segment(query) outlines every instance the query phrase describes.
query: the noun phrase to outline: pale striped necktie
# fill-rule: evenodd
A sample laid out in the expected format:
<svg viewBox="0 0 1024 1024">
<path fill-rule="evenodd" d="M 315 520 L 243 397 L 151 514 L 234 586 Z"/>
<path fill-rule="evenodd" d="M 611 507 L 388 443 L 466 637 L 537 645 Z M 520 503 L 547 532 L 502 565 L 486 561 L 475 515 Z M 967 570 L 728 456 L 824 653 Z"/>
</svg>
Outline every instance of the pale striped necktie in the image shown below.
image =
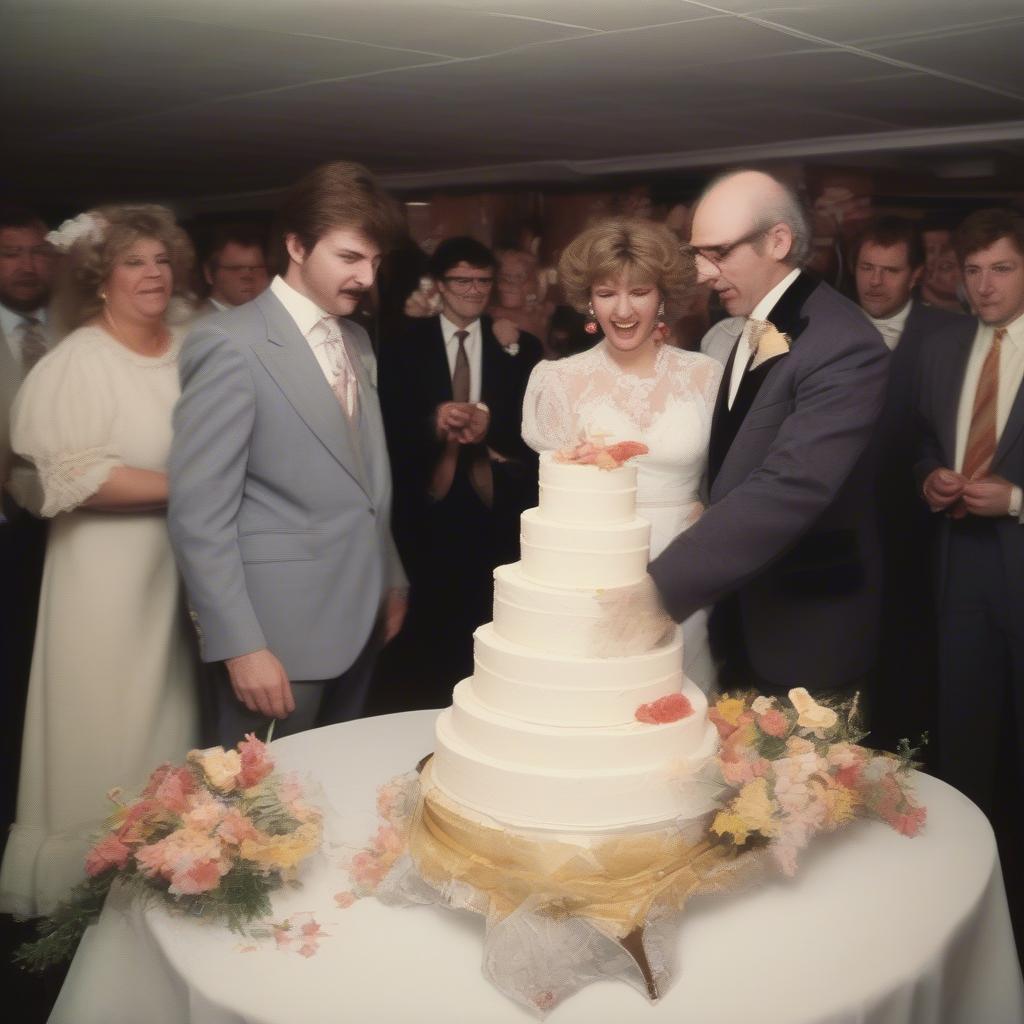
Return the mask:
<svg viewBox="0 0 1024 1024">
<path fill-rule="evenodd" d="M 24 374 L 28 373 L 48 351 L 47 339 L 42 329 L 42 322 L 35 316 L 24 316 L 20 324 L 22 366 Z"/>
<path fill-rule="evenodd" d="M 324 333 L 322 344 L 327 354 L 334 377 L 331 386 L 336 397 L 349 419 L 354 425 L 358 416 L 358 382 L 341 329 L 335 318 L 329 316 L 322 319 L 319 323 Z"/>
</svg>

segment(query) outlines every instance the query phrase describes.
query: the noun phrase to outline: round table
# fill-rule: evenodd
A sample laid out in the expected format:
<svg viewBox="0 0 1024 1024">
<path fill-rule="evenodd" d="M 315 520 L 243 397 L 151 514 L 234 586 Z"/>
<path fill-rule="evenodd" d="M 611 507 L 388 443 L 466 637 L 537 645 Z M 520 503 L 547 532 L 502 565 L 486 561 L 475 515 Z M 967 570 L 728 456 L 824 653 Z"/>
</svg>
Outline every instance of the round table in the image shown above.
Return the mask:
<svg viewBox="0 0 1024 1024">
<path fill-rule="evenodd" d="M 951 1024 L 1011 1024 L 1024 1020 L 1024 995 L 993 833 L 982 813 L 958 792 L 929 776 L 917 775 L 918 793 L 930 812 L 924 834 L 909 840 L 879 822 L 863 821 L 812 842 L 794 879 L 774 878 L 751 892 L 692 901 L 681 916 L 676 983 L 655 1006 L 625 984 L 609 981 L 591 985 L 552 1011 L 556 1024 L 680 1020 L 696 1024 Z M 302 888 L 276 894 L 275 917 L 311 910 L 327 935 L 309 959 L 264 942 L 245 952 L 246 940 L 208 923 L 169 914 L 158 904 L 123 912 L 109 905 L 83 940 L 51 1018 L 51 1024 L 271 1024 L 361 1021 L 388 1024 L 522 1023 L 531 1017 L 486 982 L 480 970 L 483 922 L 475 916 L 434 907 L 395 908 L 367 899 L 341 910 L 332 897 L 348 883 L 336 866 L 338 852 L 327 850 L 306 870 Z M 297 770 L 323 787 L 323 797 L 338 815 L 331 831 L 358 846 L 375 830 L 375 786 L 410 769 L 433 747 L 433 710 L 361 720 L 276 741 L 271 748 L 281 770 Z"/>
</svg>

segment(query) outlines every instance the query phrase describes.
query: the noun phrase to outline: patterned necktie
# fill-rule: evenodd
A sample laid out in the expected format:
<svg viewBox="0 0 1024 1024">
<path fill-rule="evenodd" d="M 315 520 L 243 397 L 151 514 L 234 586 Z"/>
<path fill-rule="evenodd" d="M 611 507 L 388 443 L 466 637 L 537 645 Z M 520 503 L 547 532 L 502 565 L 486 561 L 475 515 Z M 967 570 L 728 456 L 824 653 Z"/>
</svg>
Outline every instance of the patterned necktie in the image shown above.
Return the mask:
<svg viewBox="0 0 1024 1024">
<path fill-rule="evenodd" d="M 323 317 L 319 323 L 325 335 L 324 339 L 321 343 L 326 351 L 334 376 L 331 387 L 339 403 L 352 424 L 356 422 L 358 415 L 358 383 L 340 327 L 334 317 Z"/>
<path fill-rule="evenodd" d="M 23 371 L 26 375 L 48 351 L 47 341 L 42 329 L 41 321 L 37 317 L 31 316 L 24 316 L 20 324 L 21 338 L 21 352 Z"/>
<path fill-rule="evenodd" d="M 468 357 L 465 347 L 465 342 L 469 335 L 469 331 L 459 330 L 454 335 L 458 342 L 458 347 L 452 377 L 452 395 L 455 402 L 466 403 L 470 401 L 470 369 Z"/>
<path fill-rule="evenodd" d="M 996 425 L 996 416 L 999 385 L 999 370 L 1001 346 L 1006 334 L 1005 327 L 995 331 L 992 342 L 981 369 L 978 381 L 965 451 L 962 474 L 969 479 L 975 479 L 987 475 L 996 451 L 997 444 Z"/>
</svg>

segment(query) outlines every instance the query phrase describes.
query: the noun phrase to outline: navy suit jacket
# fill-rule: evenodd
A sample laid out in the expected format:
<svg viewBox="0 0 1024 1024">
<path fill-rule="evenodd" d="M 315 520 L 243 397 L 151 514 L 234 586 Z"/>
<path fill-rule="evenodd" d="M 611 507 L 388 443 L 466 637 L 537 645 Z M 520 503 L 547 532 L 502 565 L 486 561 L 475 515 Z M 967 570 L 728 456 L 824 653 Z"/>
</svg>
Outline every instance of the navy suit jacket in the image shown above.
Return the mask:
<svg viewBox="0 0 1024 1024">
<path fill-rule="evenodd" d="M 791 339 L 791 350 L 746 373 L 732 410 L 727 409 L 728 384 L 723 382 L 714 416 L 709 456 L 710 505 L 697 523 L 678 537 L 649 567 L 670 614 L 680 621 L 700 608 L 734 595 L 743 645 L 752 668 L 762 678 L 781 686 L 840 687 L 867 673 L 877 660 L 881 565 L 874 500 L 876 465 L 871 444 L 885 399 L 889 353 L 880 336 L 858 307 L 827 285 L 803 274 L 787 289 L 767 318 Z M 735 349 L 726 366 L 725 381 L 729 380 Z"/>
</svg>

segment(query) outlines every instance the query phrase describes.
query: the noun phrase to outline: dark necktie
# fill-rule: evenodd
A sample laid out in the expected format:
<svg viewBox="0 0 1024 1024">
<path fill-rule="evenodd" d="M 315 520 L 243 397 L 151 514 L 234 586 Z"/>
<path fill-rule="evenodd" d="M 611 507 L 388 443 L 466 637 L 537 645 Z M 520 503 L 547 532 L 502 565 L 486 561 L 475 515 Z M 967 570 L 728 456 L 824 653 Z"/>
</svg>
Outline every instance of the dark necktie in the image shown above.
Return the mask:
<svg viewBox="0 0 1024 1024">
<path fill-rule="evenodd" d="M 465 346 L 465 342 L 469 335 L 469 331 L 459 330 L 454 335 L 458 342 L 458 347 L 452 377 L 452 395 L 455 402 L 466 403 L 470 401 L 470 369 L 468 357 Z"/>
</svg>

